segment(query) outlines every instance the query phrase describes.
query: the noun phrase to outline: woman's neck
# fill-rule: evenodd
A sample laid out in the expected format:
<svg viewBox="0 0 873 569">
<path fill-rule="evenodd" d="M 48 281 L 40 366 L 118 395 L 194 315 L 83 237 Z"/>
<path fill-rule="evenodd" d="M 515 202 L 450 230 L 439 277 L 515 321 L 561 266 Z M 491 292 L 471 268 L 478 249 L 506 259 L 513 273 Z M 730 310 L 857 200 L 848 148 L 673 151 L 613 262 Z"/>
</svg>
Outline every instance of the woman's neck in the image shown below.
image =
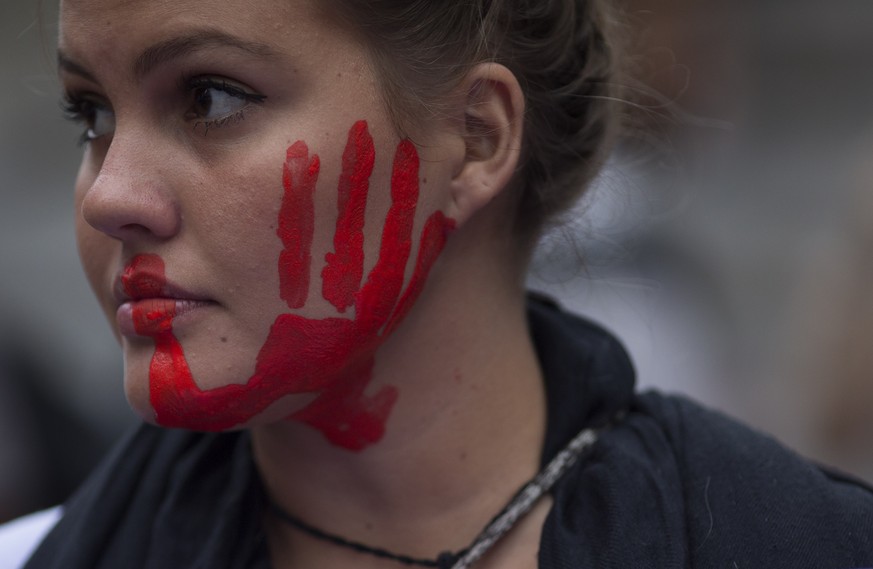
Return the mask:
<svg viewBox="0 0 873 569">
<path fill-rule="evenodd" d="M 459 267 L 457 263 L 447 271 L 465 270 L 470 279 L 447 279 L 424 293 L 403 324 L 377 353 L 372 390 L 391 384 L 400 392 L 381 441 L 357 453 L 330 445 L 318 432 L 300 424 L 284 423 L 253 429 L 255 459 L 271 498 L 285 509 L 311 525 L 346 538 L 414 556 L 431 557 L 444 550 L 464 548 L 523 483 L 537 473 L 545 430 L 545 398 L 541 375 L 527 329 L 523 295 L 509 285 L 495 286 L 494 267 L 478 266 Z M 288 527 L 271 533 L 271 541 L 282 540 L 296 556 L 308 547 L 337 547 L 318 543 Z"/>
</svg>

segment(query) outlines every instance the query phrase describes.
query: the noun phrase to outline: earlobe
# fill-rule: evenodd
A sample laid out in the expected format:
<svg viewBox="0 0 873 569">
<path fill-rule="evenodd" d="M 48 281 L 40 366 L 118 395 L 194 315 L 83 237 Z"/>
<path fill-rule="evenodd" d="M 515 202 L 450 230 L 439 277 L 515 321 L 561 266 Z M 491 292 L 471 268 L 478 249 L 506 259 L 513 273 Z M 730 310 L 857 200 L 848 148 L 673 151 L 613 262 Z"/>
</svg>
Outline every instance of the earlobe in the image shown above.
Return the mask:
<svg viewBox="0 0 873 569">
<path fill-rule="evenodd" d="M 482 63 L 472 68 L 459 88 L 463 103 L 463 127 L 465 142 L 465 153 L 464 162 L 453 178 L 451 184 L 452 204 L 447 214 L 460 225 L 489 203 L 509 185 L 518 165 L 522 146 L 524 99 L 520 85 L 510 70 L 503 65 L 492 63 Z"/>
</svg>

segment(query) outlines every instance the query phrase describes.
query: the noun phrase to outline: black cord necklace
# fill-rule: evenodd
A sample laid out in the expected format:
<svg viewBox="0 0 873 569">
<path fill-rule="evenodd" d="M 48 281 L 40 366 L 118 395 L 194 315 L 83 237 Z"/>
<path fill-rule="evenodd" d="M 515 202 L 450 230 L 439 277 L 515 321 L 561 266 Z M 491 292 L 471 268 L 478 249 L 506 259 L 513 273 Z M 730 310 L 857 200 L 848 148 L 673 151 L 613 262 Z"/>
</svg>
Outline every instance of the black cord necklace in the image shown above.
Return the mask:
<svg viewBox="0 0 873 569">
<path fill-rule="evenodd" d="M 576 463 L 580 456 L 596 442 L 602 430 L 584 429 L 531 480 L 522 486 L 509 502 L 486 526 L 469 547 L 457 552 L 444 552 L 434 559 L 423 559 L 394 553 L 387 550 L 352 541 L 310 525 L 284 510 L 272 500 L 269 501 L 270 509 L 279 519 L 317 539 L 359 552 L 390 560 L 409 566 L 430 567 L 440 569 L 467 569 L 478 560 L 529 511 L 542 496 L 547 493 L 572 465 Z"/>
</svg>

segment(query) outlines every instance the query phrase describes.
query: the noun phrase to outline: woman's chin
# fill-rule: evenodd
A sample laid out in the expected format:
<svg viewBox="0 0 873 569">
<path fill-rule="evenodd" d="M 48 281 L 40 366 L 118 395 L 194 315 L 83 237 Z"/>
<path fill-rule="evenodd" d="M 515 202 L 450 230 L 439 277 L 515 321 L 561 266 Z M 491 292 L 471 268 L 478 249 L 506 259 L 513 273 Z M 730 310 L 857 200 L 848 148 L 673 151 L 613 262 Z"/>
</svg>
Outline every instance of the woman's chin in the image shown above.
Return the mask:
<svg viewBox="0 0 873 569">
<path fill-rule="evenodd" d="M 183 404 L 165 408 L 157 407 L 152 396 L 147 375 L 143 379 L 135 374 L 125 375 L 125 391 L 129 406 L 144 422 L 157 426 L 207 432 L 217 432 L 234 431 L 247 428 L 290 423 L 293 415 L 306 407 L 316 398 L 318 394 L 294 394 L 281 397 L 274 401 L 266 403 L 263 411 L 242 422 L 238 421 L 232 409 L 214 408 L 205 408 L 197 405 L 187 406 Z"/>
<path fill-rule="evenodd" d="M 136 365 L 131 361 L 127 354 L 125 354 L 124 363 L 124 388 L 127 401 L 132 410 L 145 422 L 153 424 L 157 424 L 155 412 L 150 401 L 148 371 L 147 364 L 141 373 L 137 371 L 143 367 Z"/>
</svg>

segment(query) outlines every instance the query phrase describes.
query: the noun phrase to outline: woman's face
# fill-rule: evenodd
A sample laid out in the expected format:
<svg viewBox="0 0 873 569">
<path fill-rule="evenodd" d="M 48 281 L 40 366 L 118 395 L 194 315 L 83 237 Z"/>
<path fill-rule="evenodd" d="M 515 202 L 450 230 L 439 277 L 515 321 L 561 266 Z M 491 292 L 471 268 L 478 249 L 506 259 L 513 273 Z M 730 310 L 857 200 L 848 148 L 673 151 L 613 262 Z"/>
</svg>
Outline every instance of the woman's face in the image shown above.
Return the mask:
<svg viewBox="0 0 873 569">
<path fill-rule="evenodd" d="M 87 142 L 75 189 L 78 245 L 88 278 L 123 345 L 127 398 L 144 418 L 171 427 L 220 430 L 292 417 L 318 429 L 334 444 L 358 450 L 378 440 L 398 394 L 396 386 L 370 386 L 374 353 L 412 305 L 453 223 L 442 215 L 451 169 L 439 128 L 414 133 L 418 147 L 400 138 L 386 111 L 365 48 L 306 0 L 63 0 L 61 9 L 60 76 L 73 113 L 83 120 Z"/>
</svg>

